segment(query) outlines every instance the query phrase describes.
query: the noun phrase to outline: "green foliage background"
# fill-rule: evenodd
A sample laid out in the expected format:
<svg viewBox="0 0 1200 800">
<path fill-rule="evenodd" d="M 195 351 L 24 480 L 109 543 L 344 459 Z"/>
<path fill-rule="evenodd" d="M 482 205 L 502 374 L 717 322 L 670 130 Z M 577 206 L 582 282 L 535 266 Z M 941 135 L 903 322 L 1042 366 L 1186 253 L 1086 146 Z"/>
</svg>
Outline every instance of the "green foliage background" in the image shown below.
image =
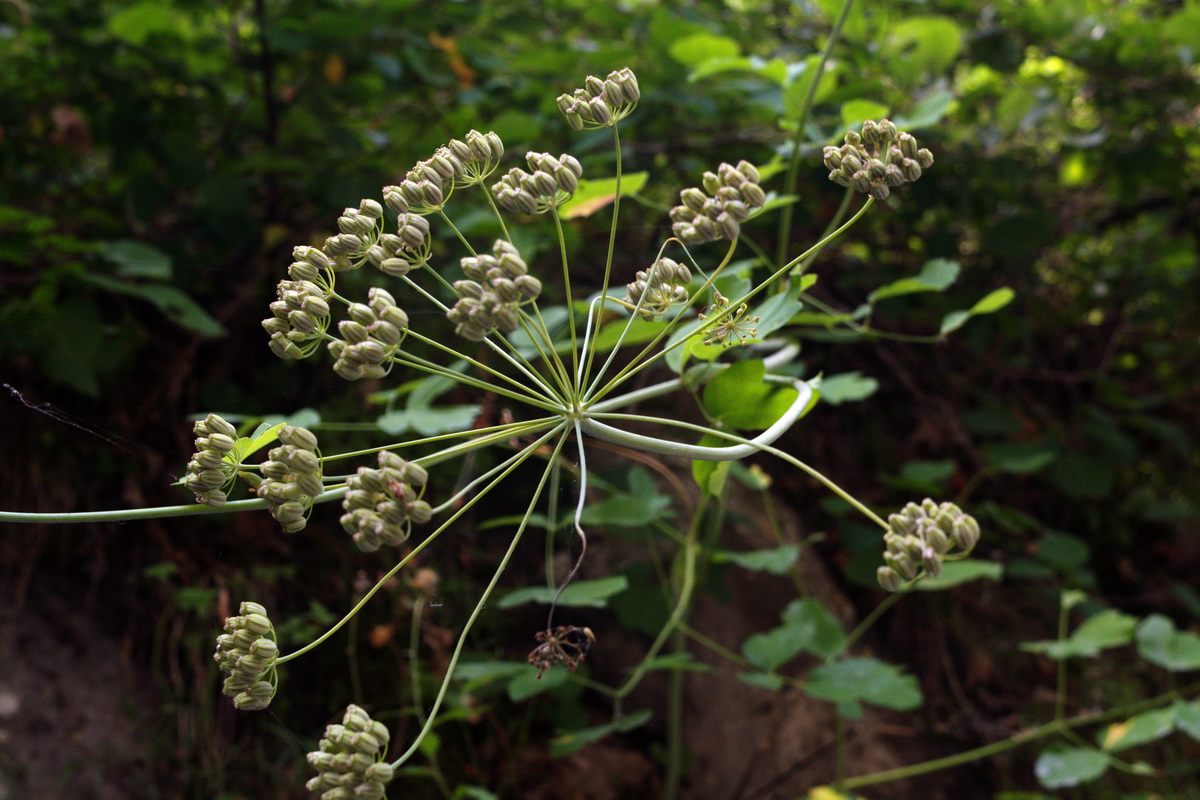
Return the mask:
<svg viewBox="0 0 1200 800">
<path fill-rule="evenodd" d="M 605 138 L 570 134 L 552 102 L 584 75 L 632 66 L 644 96 L 623 137 L 634 143 L 625 169 L 650 173 L 643 198 L 662 203 L 720 160 L 766 162 L 789 147 L 788 129 L 839 1 L 537 2 L 74 0 L 29 4 L 15 0 L 0 7 L 0 375 L 28 401 L 6 397 L 0 470 L 8 509 L 59 511 L 179 502 L 168 484 L 190 452 L 188 415 L 214 410 L 266 415 L 318 407 L 326 418 L 353 417 L 364 398 L 318 365 L 285 365 L 270 357 L 259 323 L 293 245 L 321 237 L 335 211 L 376 193 L 444 140 L 473 128 L 500 132 L 510 155 L 528 148 L 577 154 L 592 177 L 612 174 Z M 1139 0 L 1001 0 L 991 2 L 858 3 L 800 140 L 823 143 L 865 117 L 906 119 L 938 163 L 895 204 L 820 256 L 818 298 L 851 315 L 878 284 L 918 275 L 935 258 L 961 263 L 952 299 L 935 292 L 897 294 L 872 309 L 872 327 L 913 337 L 935 333 L 961 301 L 1011 286 L 1016 300 L 933 346 L 805 320 L 807 367 L 842 377 L 845 401 L 786 445 L 885 509 L 919 494 L 969 496 L 986 531 L 983 548 L 1025 586 L 1030 618 L 1053 620 L 1053 587 L 1080 587 L 1133 612 L 1165 611 L 1186 627 L 1200 620 L 1196 428 L 1200 282 L 1200 4 Z M 147 523 L 122 528 L 5 530 L 0 563 L 17 606 L 45 591 L 76 599 L 99 586 L 113 599 L 103 615 L 122 638 L 182 613 L 200 631 L 230 594 L 265 585 L 293 608 L 312 602 L 312 624 L 372 560 L 349 555 L 335 535 L 285 539 L 263 518 L 223 522 Z M 128 646 L 142 664 L 183 659 L 183 670 L 157 670 L 153 691 L 169 699 L 154 723 L 172 742 L 145 774 L 167 796 L 237 794 L 297 768 L 233 747 L 245 734 L 213 706 L 207 640 L 132 636 Z M 780 488 L 831 540 L 823 552 L 854 594 L 879 551 L 855 549 L 863 534 L 833 502 L 813 509 L 811 487 L 790 477 Z M 1020 610 L 974 607 L 971 633 L 940 606 L 925 606 L 969 649 L 994 641 L 1053 637 L 1053 629 L 1031 630 Z M 839 201 L 814 149 L 803 169 L 789 239 L 814 240 Z M 324 720 L 348 692 L 316 673 L 294 676 L 314 693 L 287 699 L 292 718 Z M 583 219 L 568 232 L 581 281 L 599 273 L 600 230 Z M 621 233 L 627 253 L 651 253 L 668 228 L 667 215 L 647 212 Z M 1028 707 L 1017 673 L 988 682 L 1010 711 Z M 899 615 L 880 644 L 903 650 L 913 618 Z M 486 559 L 490 545 L 475 539 L 445 563 Z M 996 765 L 991 788 L 1029 783 Z M 767 215 L 747 235 L 767 243 L 777 218 Z M 523 252 L 533 265 L 540 245 L 532 234 Z M 39 414 L 46 401 L 71 418 Z"/>
</svg>

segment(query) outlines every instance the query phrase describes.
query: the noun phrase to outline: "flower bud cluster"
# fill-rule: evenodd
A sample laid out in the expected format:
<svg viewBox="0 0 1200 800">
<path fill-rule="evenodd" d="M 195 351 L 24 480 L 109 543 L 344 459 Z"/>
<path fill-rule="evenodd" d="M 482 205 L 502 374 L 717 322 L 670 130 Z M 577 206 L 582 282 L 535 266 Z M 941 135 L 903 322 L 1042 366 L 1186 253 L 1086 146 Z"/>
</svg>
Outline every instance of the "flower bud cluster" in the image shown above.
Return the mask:
<svg viewBox="0 0 1200 800">
<path fill-rule="evenodd" d="M 527 274 L 527 266 L 513 246 L 504 240 L 496 240 L 493 249 L 493 256 L 483 255 L 461 259 L 462 269 L 468 279 L 456 281 L 453 286 L 460 299 L 447 312 L 448 319 L 456 324 L 456 333 L 471 341 L 482 341 L 494 328 L 508 334 L 519 326 L 518 305 L 536 299 L 541 292 L 541 281 Z"/>
<path fill-rule="evenodd" d="M 892 188 L 919 179 L 923 171 L 932 165 L 933 157 L 929 149 L 919 148 L 917 140 L 911 134 L 899 130 L 890 120 L 884 119 L 877 123 L 869 120 L 863 123 L 861 135 L 853 131 L 846 133 L 842 147 L 827 146 L 823 152 L 825 165 L 830 169 L 829 179 L 840 185 L 853 188 L 878 200 L 886 200 Z"/>
<path fill-rule="evenodd" d="M 267 708 L 276 691 L 278 681 L 275 665 L 278 653 L 274 630 L 264 607 L 256 603 L 242 602 L 239 609 L 240 616 L 228 617 L 225 622 L 224 633 L 218 636 L 214 659 L 218 662 L 220 670 L 227 675 L 222 688 L 223 694 L 232 697 L 236 708 L 243 710 L 261 710 Z"/>
<path fill-rule="evenodd" d="M 277 433 L 281 446 L 269 450 L 269 460 L 259 465 L 263 478 L 256 490 L 258 496 L 266 501 L 271 514 L 282 525 L 284 532 L 293 533 L 302 530 L 306 524 L 306 514 L 314 499 L 323 493 L 322 470 L 317 450 L 317 439 L 311 431 L 300 427 L 285 425 Z"/>
<path fill-rule="evenodd" d="M 556 208 L 568 200 L 576 191 L 582 171 L 581 163 L 570 154 L 563 154 L 556 158 L 547 153 L 529 152 L 526 157 L 532 174 L 518 168 L 513 168 L 491 187 L 498 203 L 508 210 L 519 213 L 532 214 L 542 213 Z"/>
<path fill-rule="evenodd" d="M 660 258 L 647 270 L 638 271 L 634 282 L 627 284 L 627 304 L 637 307 L 637 314 L 644 319 L 653 320 L 665 315 L 673 305 L 687 302 L 689 295 L 687 288 L 692 278 L 689 268 L 669 258 Z"/>
<path fill-rule="evenodd" d="M 366 711 L 355 705 L 350 705 L 345 712 L 342 723 L 327 725 L 324 738 L 319 741 L 319 750 L 307 754 L 308 763 L 318 770 L 318 775 L 306 782 L 306 788 L 321 795 L 322 800 L 382 800 L 385 796 L 384 786 L 393 778 L 393 767 L 382 760 L 386 753 L 390 735 L 385 725 L 370 718 Z"/>
<path fill-rule="evenodd" d="M 429 504 L 421 499 L 428 476 L 426 470 L 418 464 L 406 461 L 393 453 L 382 451 L 378 457 L 379 469 L 360 467 L 356 475 L 347 479 L 348 490 L 343 501 L 344 514 L 339 521 L 361 551 L 374 552 L 383 545 L 398 546 L 409 537 L 412 522 L 425 523 L 432 517 L 432 510 Z"/>
<path fill-rule="evenodd" d="M 329 325 L 330 307 L 326 299 L 327 293 L 319 284 L 309 279 L 281 281 L 277 287 L 277 300 L 269 304 L 273 316 L 262 321 L 262 326 L 270 335 L 270 349 L 277 356 L 284 359 L 301 359 L 311 353 L 319 336 Z M 289 271 L 299 273 L 308 271 L 295 268 L 304 267 L 315 270 L 308 262 L 297 261 Z"/>
<path fill-rule="evenodd" d="M 765 194 L 759 185 L 760 176 L 756 168 L 744 159 L 736 167 L 723 162 L 716 173 L 706 172 L 703 177 L 703 190 L 694 187 L 681 190 L 681 205 L 672 208 L 670 214 L 674 235 L 686 244 L 696 244 L 723 239 L 733 240 L 740 234 L 740 224 L 748 219 L 751 213 L 765 204 Z"/>
<path fill-rule="evenodd" d="M 495 132 L 482 133 L 473 129 L 464 137 L 465 141 L 452 139 L 442 148 L 463 165 L 463 177 L 456 179 L 463 185 L 479 185 L 495 171 L 504 152 L 503 142 Z"/>
<path fill-rule="evenodd" d="M 214 413 L 195 423 L 193 429 L 197 436 L 195 440 L 196 451 L 187 465 L 187 473 L 183 482 L 186 487 L 195 493 L 197 502 L 215 508 L 223 506 L 227 500 L 226 492 L 221 489 L 234 477 L 237 464 L 226 460 L 226 455 L 236 449 L 236 428 Z"/>
<path fill-rule="evenodd" d="M 371 258 L 372 252 L 377 257 L 383 254 L 376 249 L 381 238 L 383 206 L 375 200 L 363 199 L 358 209 L 346 208 L 337 221 L 340 233 L 326 239 L 322 250 L 330 262 L 330 269 L 337 272 L 360 268 L 367 260 L 375 261 Z"/>
<path fill-rule="evenodd" d="M 594 76 L 587 76 L 583 89 L 576 89 L 572 94 L 563 94 L 557 98 L 558 107 L 566 117 L 571 127 L 577 131 L 587 128 L 597 128 L 611 126 L 632 112 L 641 96 L 635 74 L 627 67 L 610 73 L 604 81 Z"/>
<path fill-rule="evenodd" d="M 334 370 L 340 377 L 351 381 L 366 378 L 381 378 L 390 371 L 391 359 L 398 349 L 408 329 L 408 316 L 396 303 L 394 297 L 383 288 L 373 287 L 368 291 L 368 304 L 353 303 L 348 306 L 349 319 L 340 321 L 337 326 L 342 339 L 336 339 L 328 344 L 329 351 L 335 357 Z"/>
<path fill-rule="evenodd" d="M 945 502 L 938 504 L 927 497 L 920 505 L 910 502 L 899 513 L 888 515 L 889 531 L 884 536 L 886 565 L 877 569 L 877 577 L 881 586 L 888 591 L 898 591 L 905 581 L 910 581 L 923 573 L 935 578 L 941 573 L 943 560 L 957 547 L 956 556 L 960 558 L 970 553 L 979 540 L 981 534 L 978 522 L 953 503 Z"/>
</svg>

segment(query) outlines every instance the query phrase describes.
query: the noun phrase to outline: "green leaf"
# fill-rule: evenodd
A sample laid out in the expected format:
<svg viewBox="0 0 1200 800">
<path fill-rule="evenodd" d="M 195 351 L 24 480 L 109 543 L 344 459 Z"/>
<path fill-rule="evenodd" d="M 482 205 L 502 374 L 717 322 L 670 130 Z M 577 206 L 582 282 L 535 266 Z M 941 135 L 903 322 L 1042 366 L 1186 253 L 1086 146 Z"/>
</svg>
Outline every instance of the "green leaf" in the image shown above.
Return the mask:
<svg viewBox="0 0 1200 800">
<path fill-rule="evenodd" d="M 918 84 L 925 75 L 937 75 L 946 69 L 955 60 L 961 47 L 963 36 L 961 28 L 950 18 L 939 16 L 916 16 L 904 20 L 893 26 L 882 52 L 887 62 L 887 70 L 890 75 L 902 83 L 910 86 Z"/>
<path fill-rule="evenodd" d="M 653 321 L 640 318 L 618 319 L 604 325 L 593 339 L 594 345 L 597 352 L 609 352 L 620 340 L 621 346 L 628 346 L 645 343 L 651 340 L 664 330 L 668 325 L 667 321 Z"/>
<path fill-rule="evenodd" d="M 745 552 L 740 552 L 717 550 L 713 552 L 712 559 L 715 563 L 732 563 L 747 570 L 767 572 L 776 575 L 785 575 L 799 556 L 802 547 L 795 544 L 789 544 L 782 547 Z"/>
<path fill-rule="evenodd" d="M 565 667 L 555 666 L 540 674 L 531 665 L 526 665 L 526 670 L 512 678 L 507 685 L 507 692 L 509 699 L 513 702 L 519 702 L 563 685 L 569 679 L 570 673 Z"/>
<path fill-rule="evenodd" d="M 754 665 L 768 671 L 773 671 L 803 651 L 803 643 L 795 627 L 784 625 L 766 632 L 751 635 L 742 643 L 742 653 Z"/>
<path fill-rule="evenodd" d="M 705 673 L 710 673 L 714 670 L 710 665 L 696 661 L 690 652 L 679 652 L 659 656 L 642 663 L 642 668 L 647 671 L 654 670 L 679 671 L 691 671 Z"/>
<path fill-rule="evenodd" d="M 1176 727 L 1181 731 L 1197 741 L 1200 741 L 1200 700 L 1194 700 L 1189 703 L 1178 703 L 1175 707 L 1175 713 Z"/>
<path fill-rule="evenodd" d="M 173 33 L 179 31 L 182 26 L 186 26 L 186 17 L 175 12 L 170 5 L 159 0 L 146 0 L 127 7 L 109 17 L 107 25 L 109 31 L 114 37 L 137 46 L 144 45 L 149 36 L 158 33 Z"/>
<path fill-rule="evenodd" d="M 1174 706 L 1145 712 L 1134 716 L 1124 722 L 1111 725 L 1102 731 L 1098 739 L 1099 745 L 1107 752 L 1120 752 L 1164 737 L 1172 732 L 1175 726 L 1176 712 Z"/>
<path fill-rule="evenodd" d="M 948 561 L 943 564 L 942 572 L 937 578 L 926 578 L 916 583 L 915 588 L 922 591 L 939 591 L 972 581 L 982 579 L 998 581 L 1002 578 L 1003 567 L 1000 563 L 975 559 L 965 559 L 958 561 Z"/>
<path fill-rule="evenodd" d="M 787 77 L 787 63 L 778 58 L 767 61 L 757 56 L 744 57 L 736 56 L 710 58 L 702 62 L 688 73 L 688 83 L 694 83 L 717 74 L 733 71 L 751 72 L 767 79 L 779 85 L 783 85 Z"/>
<path fill-rule="evenodd" d="M 709 415 L 726 426 L 734 428 L 761 430 L 767 428 L 780 418 L 797 399 L 798 393 L 796 389 L 765 383 L 765 365 L 760 359 L 734 362 L 711 379 L 705 387 L 702 398 L 704 406 Z"/>
<path fill-rule="evenodd" d="M 783 97 L 784 105 L 784 117 L 789 120 L 795 120 L 799 114 L 820 60 L 820 55 L 810 55 L 800 64 L 793 65 L 792 69 L 794 76 L 791 82 L 784 87 Z M 837 85 L 838 70 L 835 64 L 827 64 L 822 74 L 813 99 L 813 105 L 821 103 L 833 92 Z"/>
<path fill-rule="evenodd" d="M 738 679 L 751 686 L 772 691 L 778 691 L 783 688 L 784 684 L 780 676 L 767 672 L 739 672 L 737 675 Z"/>
<path fill-rule="evenodd" d="M 501 800 L 498 795 L 482 787 L 465 785 L 460 784 L 455 788 L 453 797 L 457 800 Z"/>
<path fill-rule="evenodd" d="M 1104 753 L 1089 747 L 1074 747 L 1057 744 L 1046 749 L 1039 755 L 1034 770 L 1036 776 L 1043 787 L 1049 789 L 1069 788 L 1100 777 L 1107 771 L 1109 763 L 1108 758 Z"/>
<path fill-rule="evenodd" d="M 118 240 L 100 244 L 100 254 L 118 266 L 117 274 L 124 278 L 147 278 L 159 280 L 170 279 L 172 272 L 172 262 L 167 254 L 155 247 L 135 240 Z"/>
<path fill-rule="evenodd" d="M 598 579 L 575 581 L 568 585 L 559 597 L 558 605 L 565 607 L 586 607 L 601 608 L 605 606 L 607 599 L 625 590 L 628 586 L 628 580 L 623 574 Z M 497 604 L 499 608 L 505 609 L 531 602 L 547 605 L 553 602 L 558 589 L 542 586 L 532 586 L 515 590 L 502 597 Z"/>
<path fill-rule="evenodd" d="M 993 291 L 978 301 L 968 311 L 955 311 L 945 316 L 940 328 L 940 333 L 944 335 L 960 328 L 972 316 L 991 313 L 1000 309 L 1010 303 L 1015 296 L 1015 292 L 1006 286 Z"/>
<path fill-rule="evenodd" d="M 944 89 L 937 89 L 927 94 L 914 104 L 908 113 L 895 116 L 892 121 L 901 129 L 910 132 L 937 125 L 948 112 L 955 101 L 954 95 Z"/>
<path fill-rule="evenodd" d="M 833 405 L 861 400 L 875 393 L 879 385 L 874 378 L 866 377 L 857 371 L 853 371 L 830 376 L 823 376 L 815 387 L 820 391 L 821 399 Z"/>
<path fill-rule="evenodd" d="M 886 285 L 873 292 L 867 298 L 872 303 L 891 297 L 921 292 L 943 291 L 955 282 L 958 276 L 961 268 L 958 262 L 946 259 L 934 259 L 926 262 L 921 271 L 916 277 L 902 279 Z"/>
<path fill-rule="evenodd" d="M 650 720 L 651 714 L 647 709 L 623 718 L 619 721 L 603 725 L 586 728 L 559 736 L 551 741 L 549 750 L 552 758 L 561 758 L 571 754 L 586 746 L 602 739 L 613 732 L 627 732 L 643 725 Z"/>
<path fill-rule="evenodd" d="M 1004 307 L 1010 303 L 1015 296 L 1015 292 L 1010 288 L 1006 287 L 1002 287 L 991 292 L 983 298 L 978 301 L 970 310 L 971 315 L 976 315 L 992 313 Z"/>
<path fill-rule="evenodd" d="M 668 54 L 678 62 L 688 67 L 696 67 L 711 59 L 726 59 L 738 56 L 741 48 L 736 41 L 730 38 L 709 33 L 699 33 L 673 41 L 668 48 Z"/>
<path fill-rule="evenodd" d="M 1058 456 L 1055 447 L 1042 442 L 1001 442 L 983 447 L 983 455 L 990 466 L 1001 472 L 1017 474 L 1027 474 L 1035 472 L 1050 464 Z"/>
<path fill-rule="evenodd" d="M 692 464 L 692 474 L 697 485 L 706 495 L 719 496 L 722 492 L 730 470 L 731 461 L 713 461 L 702 459 L 693 459 Z M 698 441 L 699 446 L 714 447 L 730 445 L 729 441 L 711 434 L 706 434 Z"/>
<path fill-rule="evenodd" d="M 822 658 L 828 658 L 841 652 L 845 645 L 845 633 L 840 623 L 821 603 L 813 599 L 793 600 L 786 608 L 781 615 L 785 624 L 795 629 L 805 651 Z"/>
<path fill-rule="evenodd" d="M 225 335 L 226 331 L 220 324 L 192 299 L 175 287 L 156 284 L 135 284 L 97 273 L 84 273 L 79 275 L 78 279 L 109 291 L 141 299 L 154 305 L 163 315 L 177 324 L 201 336 L 212 338 Z"/>
<path fill-rule="evenodd" d="M 1106 609 L 1095 614 L 1086 620 L 1065 640 L 1029 642 L 1021 644 L 1022 651 L 1042 654 L 1054 660 L 1061 660 L 1073 657 L 1095 657 L 1101 650 L 1126 645 L 1133 641 L 1137 619 L 1111 609 Z"/>
<path fill-rule="evenodd" d="M 1161 614 L 1151 614 L 1139 624 L 1136 633 L 1137 648 L 1140 656 L 1150 662 L 1171 671 L 1183 671 L 1200 669 L 1200 637 L 1188 631 L 1177 631 L 1172 620 Z"/>
<path fill-rule="evenodd" d="M 629 471 L 627 477 L 628 492 L 614 494 L 599 503 L 588 505 L 584 510 L 580 520 L 585 524 L 612 525 L 627 527 L 642 527 L 654 521 L 669 519 L 675 515 L 670 497 L 660 492 L 649 472 L 644 467 L 636 466 Z"/>
<path fill-rule="evenodd" d="M 882 662 L 873 658 L 856 658 L 820 666 L 813 670 L 805 682 L 805 690 L 811 697 L 841 704 L 856 704 L 861 701 L 895 710 L 911 710 L 921 706 L 922 696 L 915 677 L 903 674 L 900 667 Z"/>
<path fill-rule="evenodd" d="M 843 131 L 854 128 L 867 120 L 877 120 L 886 118 L 890 110 L 888 106 L 874 101 L 863 99 L 853 99 L 843 103 L 840 110 L 842 126 Z"/>
<path fill-rule="evenodd" d="M 614 177 L 594 180 L 580 179 L 576 191 L 571 199 L 557 209 L 560 219 L 571 219 L 589 216 L 604 207 L 611 204 L 617 196 L 617 179 Z M 635 194 L 644 187 L 648 179 L 648 172 L 638 172 L 623 175 L 621 179 L 621 197 Z"/>
</svg>

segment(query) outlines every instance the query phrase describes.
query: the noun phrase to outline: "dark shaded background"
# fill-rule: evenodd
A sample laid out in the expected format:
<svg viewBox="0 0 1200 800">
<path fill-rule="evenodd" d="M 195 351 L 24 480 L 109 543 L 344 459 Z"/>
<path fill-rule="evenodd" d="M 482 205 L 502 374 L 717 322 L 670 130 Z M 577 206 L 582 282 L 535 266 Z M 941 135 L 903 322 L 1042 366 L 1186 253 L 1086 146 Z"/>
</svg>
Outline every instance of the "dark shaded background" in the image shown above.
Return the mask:
<svg viewBox="0 0 1200 800">
<path fill-rule="evenodd" d="M 823 45 L 836 3 L 331 2 L 63 1 L 0 6 L 0 378 L 7 386 L 0 422 L 0 482 L 5 510 L 60 512 L 175 504 L 188 496 L 170 485 L 191 453 L 190 417 L 212 411 L 258 415 L 318 408 L 325 420 L 372 419 L 366 387 L 339 382 L 323 363 L 283 363 L 270 356 L 260 324 L 293 245 L 323 238 L 340 208 L 376 194 L 439 144 L 472 128 L 500 132 L 511 155 L 532 148 L 576 154 L 594 176 L 612 172 L 606 138 L 570 133 L 552 102 L 588 74 L 632 66 L 645 96 L 623 131 L 628 169 L 651 171 L 645 197 L 663 203 L 720 160 L 765 162 L 786 143 L 779 88 L 745 71 L 693 81 L 680 40 L 705 31 L 732 41 L 744 55 L 797 63 Z M 1160 611 L 1193 628 L 1200 613 L 1197 592 L 1197 249 L 1200 244 L 1200 103 L 1195 56 L 1196 9 L 1172 2 L 1094 2 L 893 3 L 852 18 L 836 51 L 838 83 L 814 110 L 815 134 L 836 134 L 842 103 L 862 97 L 903 114 L 941 90 L 955 97 L 946 118 L 916 133 L 938 156 L 934 169 L 815 264 L 822 301 L 852 311 L 878 284 L 916 273 L 928 258 L 957 258 L 963 277 L 945 296 L 895 299 L 872 320 L 880 329 L 918 336 L 936 331 L 941 317 L 1002 285 L 1015 289 L 1017 301 L 934 345 L 801 329 L 809 371 L 861 372 L 881 387 L 864 401 L 825 408 L 786 445 L 879 509 L 930 493 L 970 505 L 987 529 L 982 553 L 1008 565 L 1005 584 L 900 605 L 869 646 L 919 674 L 928 703 L 911 725 L 916 760 L 1003 737 L 1024 719 L 1045 719 L 1052 667 L 1015 651 L 1014 642 L 1053 636 L 1058 588 L 1075 587 L 1132 614 Z M 362 661 L 348 684 L 346 641 L 293 668 L 270 716 L 238 718 L 221 698 L 210 658 L 214 629 L 240 598 L 253 595 L 289 613 L 294 636 L 317 629 L 388 561 L 348 551 L 331 512 L 292 538 L 259 513 L 226 518 L 58 526 L 5 524 L 0 542 L 3 674 L 0 678 L 0 797 L 300 797 L 313 734 L 365 685 L 386 687 L 403 668 L 408 589 L 398 586 L 360 622 Z M 511 708 L 469 728 L 471 758 L 451 759 L 450 776 L 516 796 L 607 796 L 585 768 L 543 758 L 557 712 Z M 819 562 L 849 620 L 873 607 L 880 594 L 859 580 L 878 545 L 812 485 L 770 465 L 780 506 L 799 512 L 796 534 L 826 531 Z M 448 607 L 428 639 L 434 665 L 498 544 L 469 533 L 425 562 L 442 574 Z M 1102 705 L 1161 690 L 1162 674 L 1127 662 L 1085 666 L 1073 703 Z M 819 235 L 840 197 L 815 155 L 805 161 L 790 239 L 799 247 Z M 959 775 L 956 797 L 1034 786 L 1026 750 Z M 655 786 L 654 731 L 592 756 L 606 774 L 645 774 L 642 793 Z M 630 277 L 667 233 L 666 215 L 637 211 L 621 230 L 621 252 L 646 254 L 616 268 Z M 598 280 L 607 227 L 601 216 L 572 225 L 569 240 L 581 284 Z M 897 32 L 927 30 L 932 14 L 954 22 L 963 40 L 944 64 Z M 522 620 L 496 619 L 480 635 L 479 650 L 521 658 Z M 1196 789 L 1183 742 L 1146 757 L 1175 767 L 1169 782 Z M 550 275 L 554 256 L 531 235 L 527 259 Z M 746 235 L 772 248 L 774 217 L 749 228 Z M 1120 776 L 1106 785 L 1120 791 L 1163 787 Z M 513 573 L 513 586 L 541 574 L 534 563 Z M 526 752 L 510 738 L 532 720 Z"/>
</svg>

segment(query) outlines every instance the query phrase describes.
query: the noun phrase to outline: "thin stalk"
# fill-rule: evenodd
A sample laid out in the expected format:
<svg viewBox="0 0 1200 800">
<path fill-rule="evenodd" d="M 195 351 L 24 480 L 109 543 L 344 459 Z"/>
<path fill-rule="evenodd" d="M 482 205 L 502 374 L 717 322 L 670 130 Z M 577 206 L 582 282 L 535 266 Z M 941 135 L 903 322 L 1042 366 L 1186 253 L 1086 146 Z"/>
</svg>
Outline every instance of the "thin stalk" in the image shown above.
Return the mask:
<svg viewBox="0 0 1200 800">
<path fill-rule="evenodd" d="M 738 240 L 733 239 L 724 257 L 713 273 L 682 306 L 670 323 L 646 345 L 644 349 L 626 365 L 600 389 L 596 389 L 609 365 L 615 356 L 617 348 L 615 346 L 605 365 L 596 375 L 584 397 L 586 402 L 592 402 L 602 398 L 634 374 L 686 341 L 682 339 L 651 357 L 650 354 L 663 339 L 667 337 L 686 312 L 713 283 L 730 261 L 736 249 Z"/>
<path fill-rule="evenodd" d="M 552 210 L 551 214 L 554 221 L 559 247 L 564 283 L 564 298 L 567 311 L 568 326 L 571 345 L 571 366 L 570 375 L 575 376 L 578 370 L 579 358 L 573 296 L 566 245 L 561 220 L 556 210 Z M 551 353 L 564 371 L 566 366 L 559 360 L 557 354 L 551 346 Z"/>
<path fill-rule="evenodd" d="M 755 449 L 779 457 L 813 477 L 885 530 L 889 530 L 890 526 L 871 510 L 820 472 L 786 452 L 760 441 L 751 440 L 731 433 L 677 420 L 649 416 L 608 413 L 596 414 L 594 418 L 584 418 L 583 425 L 585 432 L 594 431 L 596 419 L 624 419 L 661 424 L 712 435 L 751 446 Z M 605 431 L 617 431 L 621 436 L 621 441 L 616 442 L 640 449 L 646 449 L 647 444 L 656 444 L 655 451 L 670 455 L 676 446 L 683 448 L 676 453 L 691 452 L 694 446 L 639 435 L 604 426 Z M 691 458 L 704 458 L 704 454 L 683 456 Z M 721 448 L 700 448 L 716 450 Z"/>
<path fill-rule="evenodd" d="M 416 752 L 436 721 L 438 712 L 447 692 L 469 632 L 480 615 L 514 554 L 551 473 L 565 443 L 570 437 L 564 432 L 556 445 L 550 460 L 539 481 L 532 498 L 509 546 L 463 627 L 446 669 L 446 673 L 427 719 L 414 741 L 392 764 L 393 769 L 399 768 Z"/>
<path fill-rule="evenodd" d="M 815 71 L 795 120 L 795 129 L 792 140 L 792 151 L 784 189 L 785 196 L 794 195 L 797 187 L 800 162 L 800 151 L 808 118 L 812 108 L 817 89 L 833 48 L 840 37 L 842 30 L 855 0 L 845 0 L 818 59 Z M 789 238 L 794 203 L 789 203 L 783 210 L 780 221 L 777 256 L 775 263 L 780 264 L 785 260 Z"/>
<path fill-rule="evenodd" d="M 318 638 L 298 650 L 281 657 L 276 661 L 277 665 L 291 660 L 320 645 L 356 615 L 382 586 L 428 546 L 457 519 L 464 514 L 493 488 L 500 483 L 525 460 L 534 455 L 542 444 L 563 431 L 565 426 L 560 425 L 523 450 L 525 458 L 515 463 L 499 476 L 480 493 L 466 501 L 463 506 L 437 528 L 384 575 L 343 618 Z"/>
<path fill-rule="evenodd" d="M 888 610 L 905 595 L 905 592 L 893 592 L 877 605 L 854 629 L 847 637 L 843 646 L 843 651 L 848 651 L 851 646 Z"/>
<path fill-rule="evenodd" d="M 611 128 L 613 132 L 616 164 L 615 179 L 615 193 L 613 205 L 613 212 L 605 267 L 600 294 L 601 299 L 606 297 L 611 278 L 611 271 L 615 250 L 615 241 L 619 218 L 619 210 L 621 198 L 621 185 L 623 164 L 618 127 L 615 123 Z M 588 350 L 585 355 L 585 366 L 583 376 L 578 382 L 580 387 L 586 386 L 591 376 L 591 372 L 594 356 L 594 350 Z M 589 308 L 589 324 L 591 320 L 591 312 Z"/>
<path fill-rule="evenodd" d="M 1103 711 L 1083 714 L 1066 720 L 1055 720 L 1027 730 L 1019 732 L 1006 739 L 949 756 L 867 775 L 845 779 L 841 788 L 848 790 L 909 778 L 957 766 L 1004 752 L 1036 740 L 1071 729 L 1129 716 L 1173 702 L 1200 689 L 1200 684 L 1194 684 L 1183 692 L 1170 692 L 1145 700 L 1127 704 Z"/>
</svg>

